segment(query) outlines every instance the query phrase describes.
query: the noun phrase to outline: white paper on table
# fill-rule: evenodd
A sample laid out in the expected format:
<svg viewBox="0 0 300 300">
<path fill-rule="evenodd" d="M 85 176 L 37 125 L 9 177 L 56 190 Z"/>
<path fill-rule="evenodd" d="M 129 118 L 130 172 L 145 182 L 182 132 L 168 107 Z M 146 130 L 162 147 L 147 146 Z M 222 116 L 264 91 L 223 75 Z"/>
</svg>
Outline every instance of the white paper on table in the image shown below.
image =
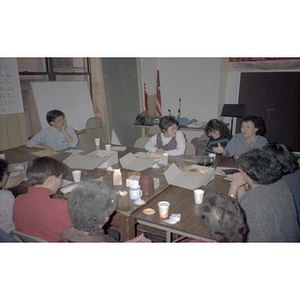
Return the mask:
<svg viewBox="0 0 300 300">
<path fill-rule="evenodd" d="M 84 151 L 85 150 L 74 149 L 70 149 L 64 152 L 71 153 L 77 153 L 78 154 Z"/>
<path fill-rule="evenodd" d="M 181 215 L 180 213 L 178 214 L 174 214 L 170 215 L 169 219 L 165 220 L 166 223 L 174 225 L 172 224 L 174 224 L 180 221 L 181 219 Z"/>
</svg>

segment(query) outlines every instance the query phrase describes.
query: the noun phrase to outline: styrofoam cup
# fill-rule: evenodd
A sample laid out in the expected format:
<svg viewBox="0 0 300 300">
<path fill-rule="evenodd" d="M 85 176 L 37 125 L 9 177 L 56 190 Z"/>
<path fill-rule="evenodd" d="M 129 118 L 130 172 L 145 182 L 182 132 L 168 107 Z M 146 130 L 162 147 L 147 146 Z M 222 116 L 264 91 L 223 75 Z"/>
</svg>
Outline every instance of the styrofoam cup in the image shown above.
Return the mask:
<svg viewBox="0 0 300 300">
<path fill-rule="evenodd" d="M 194 193 L 194 197 L 195 203 L 200 204 L 203 202 L 204 192 L 204 190 L 198 189 L 197 189 L 193 191 Z"/>
<path fill-rule="evenodd" d="M 95 140 L 94 138 L 95 144 L 97 147 L 101 145 L 100 144 L 101 139 L 100 138 L 95 138 Z"/>
<path fill-rule="evenodd" d="M 160 201 L 159 203 L 158 201 L 159 213 L 161 218 L 167 218 L 168 216 L 170 203 L 166 201 Z"/>
<path fill-rule="evenodd" d="M 81 178 L 81 170 L 76 170 L 72 172 L 73 180 L 75 182 L 80 182 Z"/>
<path fill-rule="evenodd" d="M 215 153 L 211 153 L 210 152 L 209 157 L 213 157 L 215 159 L 216 158 L 216 154 Z"/>
<path fill-rule="evenodd" d="M 108 151 L 112 150 L 111 149 L 111 145 L 110 144 L 106 144 L 108 145 L 105 145 L 105 149 Z"/>
</svg>

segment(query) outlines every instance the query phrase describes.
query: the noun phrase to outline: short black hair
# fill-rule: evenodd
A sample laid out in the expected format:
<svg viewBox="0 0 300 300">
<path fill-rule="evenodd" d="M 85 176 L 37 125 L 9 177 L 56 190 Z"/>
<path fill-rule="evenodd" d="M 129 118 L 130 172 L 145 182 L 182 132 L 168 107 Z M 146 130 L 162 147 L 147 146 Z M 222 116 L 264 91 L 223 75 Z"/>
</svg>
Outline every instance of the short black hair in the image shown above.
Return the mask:
<svg viewBox="0 0 300 300">
<path fill-rule="evenodd" d="M 283 175 L 281 169 L 282 169 L 280 163 L 276 160 L 274 156 L 269 154 L 266 150 L 261 148 L 262 149 L 254 149 L 244 153 L 240 155 L 238 159 L 238 163 L 240 167 L 255 183 L 265 185 L 273 183 L 280 179 Z"/>
<path fill-rule="evenodd" d="M 266 131 L 266 129 L 264 121 L 261 117 L 259 117 L 252 115 L 247 115 L 242 118 L 241 125 L 243 122 L 247 122 L 251 121 L 254 125 L 254 127 L 258 129 L 256 133 L 256 135 L 261 135 L 261 136 L 265 135 Z"/>
<path fill-rule="evenodd" d="M 214 193 L 215 194 L 210 194 L 204 198 L 204 200 L 199 209 L 199 216 L 201 221 L 203 225 L 210 234 L 219 242 L 245 242 L 247 238 L 248 231 L 248 227 L 246 221 L 245 214 L 243 210 L 237 201 L 230 197 L 224 194 Z"/>
<path fill-rule="evenodd" d="M 99 182 L 101 183 L 91 180 L 80 182 L 76 188 L 71 192 L 68 202 L 68 208 L 73 227 L 79 230 L 90 231 L 104 225 L 107 221 L 107 220 L 114 211 L 116 207 L 116 197 L 111 187 L 103 181 Z"/>
<path fill-rule="evenodd" d="M 159 126 L 160 130 L 161 128 L 161 132 L 167 131 L 169 127 L 175 124 L 178 126 L 178 122 L 176 118 L 174 116 L 166 115 L 168 116 L 164 116 L 160 119 Z"/>
<path fill-rule="evenodd" d="M 30 186 L 38 185 L 39 184 L 43 184 L 48 177 L 53 176 L 59 177 L 60 175 L 64 176 L 68 173 L 68 169 L 66 165 L 59 161 L 51 157 L 45 157 L 47 156 L 43 157 L 38 157 L 33 160 L 27 170 L 26 173 L 28 180 Z"/>
<path fill-rule="evenodd" d="M 65 117 L 65 115 L 62 111 L 55 109 L 54 110 L 48 111 L 46 115 L 46 118 L 49 125 L 51 126 L 53 125 L 49 122 L 54 122 L 56 118 L 61 116 Z"/>
<path fill-rule="evenodd" d="M 299 166 L 295 159 L 289 150 L 284 144 L 276 142 L 270 142 L 263 146 L 263 147 L 269 154 L 274 156 L 276 160 L 280 163 L 282 167 L 282 171 L 283 175 L 289 174 L 294 172 L 299 169 Z"/>
<path fill-rule="evenodd" d="M 228 136 L 229 134 L 229 130 L 228 126 L 227 126 L 220 120 L 214 119 L 210 119 L 212 120 L 208 121 L 205 127 L 205 132 L 208 137 L 209 135 L 209 133 L 213 130 L 218 130 L 220 133 L 220 137 L 224 138 Z"/>
<path fill-rule="evenodd" d="M 5 174 L 7 173 L 8 169 L 8 162 L 5 160 L 1 158 L 0 159 L 0 182 L 2 181 Z"/>
</svg>

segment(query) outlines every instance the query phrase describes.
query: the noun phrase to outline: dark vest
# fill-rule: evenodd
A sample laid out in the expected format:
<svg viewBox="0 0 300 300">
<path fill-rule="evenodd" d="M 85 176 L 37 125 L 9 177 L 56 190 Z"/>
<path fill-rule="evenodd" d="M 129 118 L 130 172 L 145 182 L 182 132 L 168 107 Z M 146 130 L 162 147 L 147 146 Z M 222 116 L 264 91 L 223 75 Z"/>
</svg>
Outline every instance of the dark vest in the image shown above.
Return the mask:
<svg viewBox="0 0 300 300">
<path fill-rule="evenodd" d="M 176 137 L 172 137 L 169 143 L 163 146 L 161 135 L 163 133 L 158 133 L 157 136 L 156 141 L 157 147 L 158 149 L 162 149 L 166 151 L 168 150 L 172 150 L 177 148 L 177 142 Z"/>
</svg>

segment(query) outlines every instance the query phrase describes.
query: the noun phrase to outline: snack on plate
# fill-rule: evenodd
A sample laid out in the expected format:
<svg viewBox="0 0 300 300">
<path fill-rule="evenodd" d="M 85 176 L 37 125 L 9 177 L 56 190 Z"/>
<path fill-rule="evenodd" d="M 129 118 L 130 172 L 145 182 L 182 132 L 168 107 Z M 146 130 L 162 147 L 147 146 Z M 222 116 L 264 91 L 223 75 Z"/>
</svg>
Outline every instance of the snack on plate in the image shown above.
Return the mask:
<svg viewBox="0 0 300 300">
<path fill-rule="evenodd" d="M 202 169 L 198 170 L 200 169 L 193 168 L 191 168 L 186 171 L 192 173 L 196 174 L 205 175 L 209 173 L 208 170 Z"/>
<path fill-rule="evenodd" d="M 208 174 L 209 173 L 208 170 L 201 169 L 203 170 L 198 170 L 199 172 L 199 174 L 204 175 Z"/>
<path fill-rule="evenodd" d="M 143 212 L 148 215 L 153 215 L 155 212 L 155 210 L 151 208 L 146 208 L 148 209 L 144 209 Z"/>
</svg>

